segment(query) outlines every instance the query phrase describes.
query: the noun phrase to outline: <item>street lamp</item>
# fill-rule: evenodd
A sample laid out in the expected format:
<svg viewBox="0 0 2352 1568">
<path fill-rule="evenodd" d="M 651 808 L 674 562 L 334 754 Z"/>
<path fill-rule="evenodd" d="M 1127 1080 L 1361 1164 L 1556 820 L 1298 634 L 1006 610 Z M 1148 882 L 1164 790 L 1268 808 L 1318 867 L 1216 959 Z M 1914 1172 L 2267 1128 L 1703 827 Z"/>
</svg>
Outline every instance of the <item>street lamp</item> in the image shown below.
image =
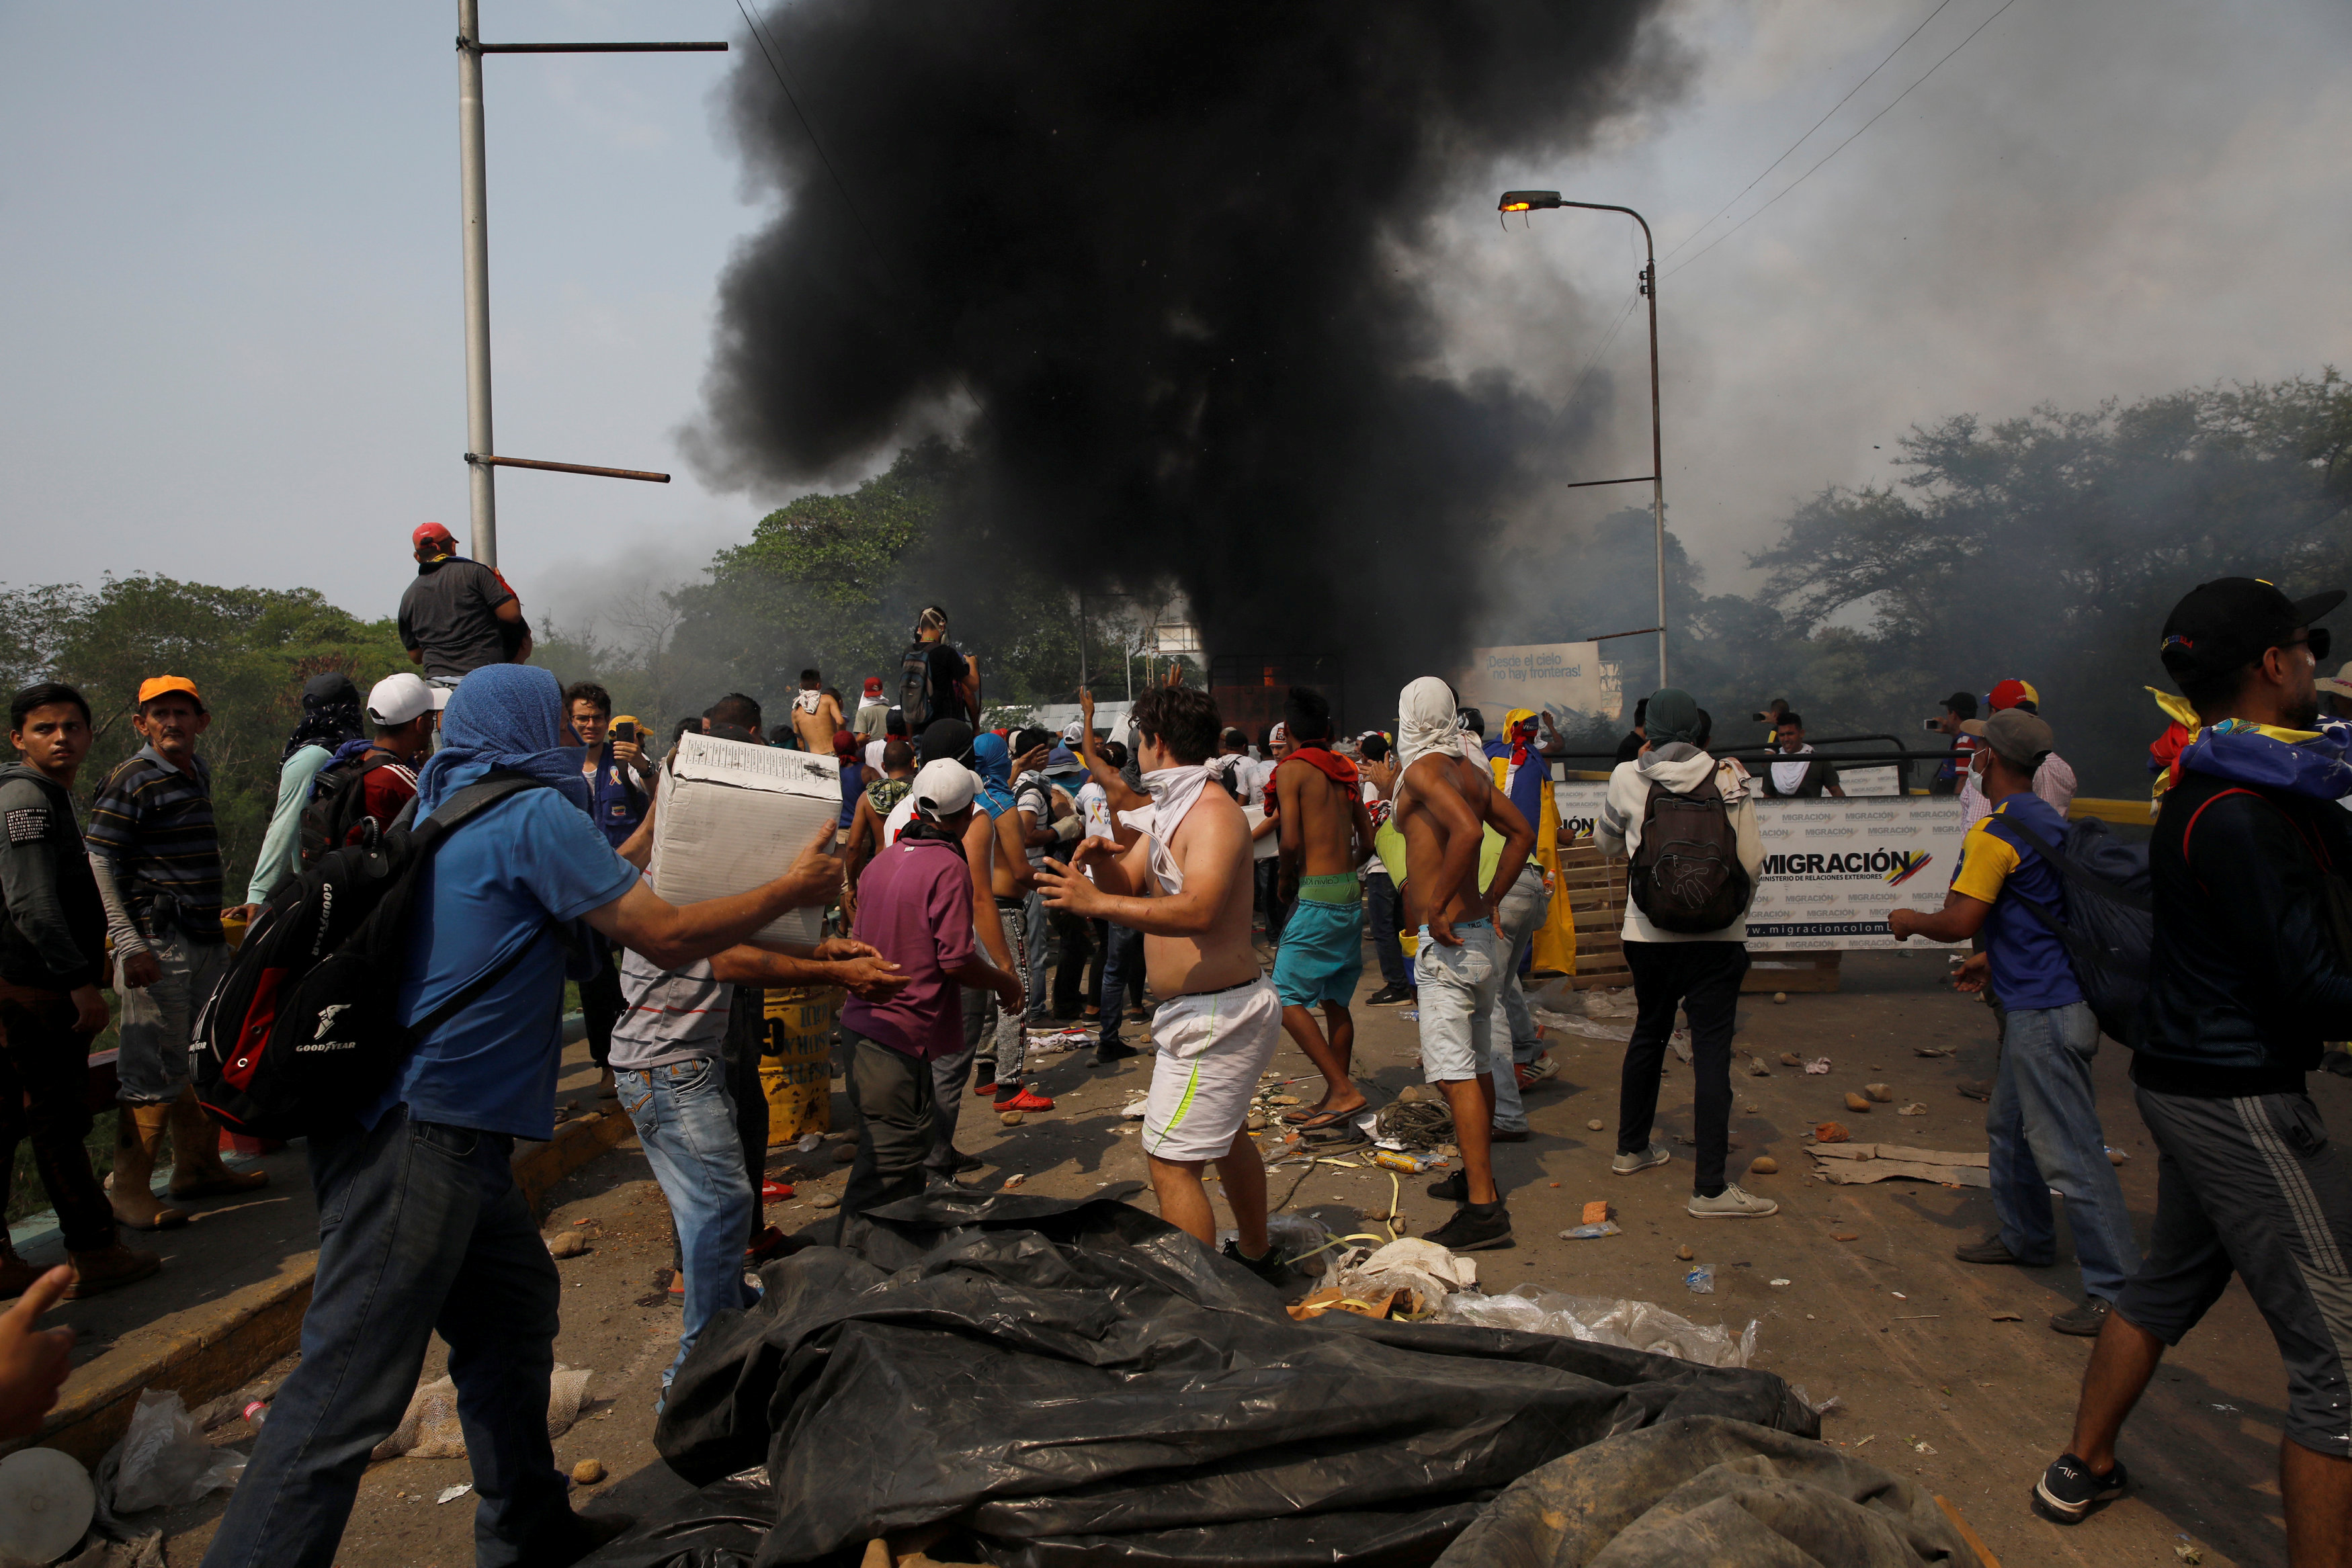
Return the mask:
<svg viewBox="0 0 2352 1568">
<path fill-rule="evenodd" d="M 1656 559 L 1656 606 L 1660 687 L 1667 684 L 1667 633 L 1663 505 L 1663 475 L 1654 246 L 1647 222 L 1633 209 L 1625 206 L 1564 200 L 1557 191 L 1523 190 L 1504 192 L 1497 208 L 1503 214 L 1566 208 L 1623 213 L 1639 224 L 1645 240 L 1645 266 L 1639 277 L 1641 290 L 1648 300 L 1653 447 L 1653 475 L 1622 479 L 1577 482 L 1567 487 L 1587 487 L 1647 481 L 1653 484 Z"/>
</svg>

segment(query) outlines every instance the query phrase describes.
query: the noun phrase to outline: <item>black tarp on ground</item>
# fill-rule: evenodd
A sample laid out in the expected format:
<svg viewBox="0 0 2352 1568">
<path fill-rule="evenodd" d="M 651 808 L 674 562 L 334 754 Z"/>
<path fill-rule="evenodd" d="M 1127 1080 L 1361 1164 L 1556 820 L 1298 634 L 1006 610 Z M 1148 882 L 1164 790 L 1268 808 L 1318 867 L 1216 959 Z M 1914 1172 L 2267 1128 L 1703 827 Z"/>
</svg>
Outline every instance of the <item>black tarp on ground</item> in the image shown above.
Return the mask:
<svg viewBox="0 0 2352 1568">
<path fill-rule="evenodd" d="M 1696 1564 L 1766 1568 L 1935 1568 L 1941 1564 L 1976 1564 L 1976 1558 L 1927 1491 L 1913 1482 L 1816 1442 L 1715 1416 L 1688 1416 L 1606 1439 L 1534 1470 L 1498 1496 L 1439 1560 L 1438 1568 L 1692 1568 Z"/>
<path fill-rule="evenodd" d="M 749 1494 L 727 1477 L 766 1462 L 776 1521 L 754 1560 L 761 1565 L 854 1560 L 870 1537 L 948 1520 L 961 1529 L 955 1552 L 1022 1568 L 1107 1561 L 1148 1564 L 1419 1564 L 1432 1562 L 1496 1491 L 1559 1455 L 1670 1416 L 1717 1415 L 1814 1436 L 1818 1422 L 1779 1377 L 1533 1334 L 1331 1318 L 1297 1325 L 1258 1281 L 1146 1213 L 1107 1198 L 1078 1202 L 1002 1195 L 908 1199 L 850 1222 L 845 1248 L 814 1247 L 767 1266 L 761 1305 L 715 1321 L 678 1374 L 656 1442 L 675 1470 L 706 1487 L 719 1513 L 740 1517 Z M 593 1561 L 611 1568 L 727 1563 L 732 1547 L 689 1545 L 691 1511 L 676 1511 L 666 1556 L 620 1542 Z"/>
</svg>

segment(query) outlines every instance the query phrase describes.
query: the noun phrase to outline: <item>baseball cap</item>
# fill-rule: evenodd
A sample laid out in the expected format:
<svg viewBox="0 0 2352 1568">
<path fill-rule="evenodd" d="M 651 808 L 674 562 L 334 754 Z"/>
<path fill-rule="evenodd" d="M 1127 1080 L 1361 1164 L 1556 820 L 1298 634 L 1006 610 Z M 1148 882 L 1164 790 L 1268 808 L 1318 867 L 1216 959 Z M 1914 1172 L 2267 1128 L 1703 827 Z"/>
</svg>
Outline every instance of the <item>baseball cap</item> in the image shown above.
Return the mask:
<svg viewBox="0 0 2352 1568">
<path fill-rule="evenodd" d="M 2352 662 L 2348 662 L 2332 677 L 2318 678 L 2315 684 L 2320 689 L 2338 695 L 2352 696 Z"/>
<path fill-rule="evenodd" d="M 1973 694 L 1958 690 L 1942 701 L 1939 706 L 1964 719 L 1973 718 L 1979 710 L 1978 700 Z"/>
<path fill-rule="evenodd" d="M 869 695 L 879 696 L 882 692 L 882 682 L 880 676 L 867 676 L 864 682 L 864 692 Z"/>
<path fill-rule="evenodd" d="M 932 761 L 946 760 L 966 763 L 971 758 L 975 733 L 969 724 L 960 719 L 942 717 L 934 720 L 925 729 L 919 738 L 919 752 L 926 760 L 926 767 Z"/>
<path fill-rule="evenodd" d="M 2344 590 L 2331 590 L 2294 601 L 2266 580 L 2240 577 L 2221 579 L 2196 586 L 2176 604 L 2164 624 L 2159 654 L 2168 673 L 2176 675 L 2220 674 L 2252 664 L 2269 648 L 2287 643 L 2296 628 L 2308 626 L 2336 608 L 2347 598 Z"/>
<path fill-rule="evenodd" d="M 836 731 L 833 738 L 833 750 L 836 758 L 845 760 L 855 758 L 859 752 L 859 744 L 854 733 L 846 730 Z"/>
<path fill-rule="evenodd" d="M 2015 707 L 2021 702 L 2032 704 L 2038 710 L 2039 699 L 2037 688 L 2021 680 L 2011 678 L 1997 683 L 1988 695 L 1987 706 L 1991 711 L 2000 711 Z"/>
<path fill-rule="evenodd" d="M 1044 768 L 1048 774 L 1082 770 L 1085 765 L 1077 756 L 1066 746 L 1057 745 L 1049 751 Z"/>
<path fill-rule="evenodd" d="M 455 545 L 455 539 L 449 530 L 441 523 L 429 521 L 419 526 L 412 532 L 412 548 L 422 545 L 429 541 Z"/>
<path fill-rule="evenodd" d="M 1065 745 L 1074 747 L 1079 745 L 1085 734 L 1085 724 L 1083 718 L 1071 720 L 1061 731 L 1060 739 Z"/>
<path fill-rule="evenodd" d="M 137 703 L 141 706 L 169 693 L 184 693 L 193 699 L 201 712 L 204 708 L 203 700 L 194 683 L 186 676 L 165 674 L 146 679 L 139 688 Z"/>
<path fill-rule="evenodd" d="M 943 758 L 926 763 L 914 779 L 911 792 L 918 815 L 935 822 L 961 811 L 971 805 L 977 792 L 977 776 L 961 762 Z"/>
<path fill-rule="evenodd" d="M 1983 738 L 1999 758 L 2028 773 L 2038 768 L 2042 758 L 2054 749 L 2054 737 L 2050 726 L 2037 715 L 2014 706 L 1997 710 L 1985 720 L 1965 720 L 1960 727 L 1962 732 Z"/>
<path fill-rule="evenodd" d="M 432 685 L 412 672 L 400 672 L 381 680 L 369 690 L 366 705 L 370 718 L 378 727 L 388 728 L 409 723 L 425 712 L 445 706 L 449 689 Z"/>
</svg>

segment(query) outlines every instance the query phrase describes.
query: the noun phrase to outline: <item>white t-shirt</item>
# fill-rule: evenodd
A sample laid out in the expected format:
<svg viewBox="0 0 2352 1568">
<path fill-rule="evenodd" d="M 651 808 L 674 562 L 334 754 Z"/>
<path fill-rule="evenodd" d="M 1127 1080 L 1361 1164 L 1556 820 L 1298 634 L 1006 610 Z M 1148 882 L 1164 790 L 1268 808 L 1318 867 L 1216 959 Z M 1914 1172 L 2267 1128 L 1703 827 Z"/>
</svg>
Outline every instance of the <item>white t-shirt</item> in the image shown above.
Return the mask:
<svg viewBox="0 0 2352 1568">
<path fill-rule="evenodd" d="M 915 808 L 911 793 L 900 800 L 886 819 L 883 826 L 881 848 L 887 848 L 895 842 L 912 819 Z"/>
<path fill-rule="evenodd" d="M 1379 789 L 1369 779 L 1361 779 L 1360 782 L 1361 800 L 1369 812 L 1381 800 Z M 1387 875 L 1385 864 L 1376 852 L 1370 855 L 1360 870 L 1364 874 Z"/>
</svg>

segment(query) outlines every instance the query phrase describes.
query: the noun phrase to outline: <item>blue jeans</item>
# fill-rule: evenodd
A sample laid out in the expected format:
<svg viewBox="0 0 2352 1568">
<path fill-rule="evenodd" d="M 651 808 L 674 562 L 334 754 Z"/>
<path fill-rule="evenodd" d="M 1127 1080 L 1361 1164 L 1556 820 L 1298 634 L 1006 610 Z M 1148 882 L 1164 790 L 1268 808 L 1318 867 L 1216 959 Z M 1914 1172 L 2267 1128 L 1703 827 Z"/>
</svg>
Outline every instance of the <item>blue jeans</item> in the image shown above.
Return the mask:
<svg viewBox="0 0 2352 1568">
<path fill-rule="evenodd" d="M 1396 890 L 1393 883 L 1384 871 L 1368 873 L 1365 880 L 1367 916 L 1384 985 L 1412 988 L 1412 978 L 1395 925 Z"/>
<path fill-rule="evenodd" d="M 569 1560 L 585 1545 L 545 1429 L 562 1287 L 553 1262 L 510 1172 L 510 1137 L 413 1120 L 396 1105 L 373 1128 L 311 1137 L 309 1154 L 321 1240 L 313 1294 L 303 1322 L 300 1363 L 281 1389 L 204 1561 L 208 1568 L 328 1568 L 335 1557 L 370 1451 L 394 1430 L 416 1387 L 431 1334 L 446 1341 L 474 1483 L 477 1564 L 490 1568 Z"/>
<path fill-rule="evenodd" d="M 2027 1265 L 2047 1264 L 2055 1255 L 2055 1238 L 2050 1192 L 2063 1195 L 2086 1292 L 2113 1301 L 2139 1261 L 2126 1206 L 2105 1149 L 2089 1067 L 2098 1043 L 2098 1026 L 2088 1006 L 2080 1002 L 2055 1009 L 2011 1009 L 2006 1012 L 1999 1071 L 1988 1113 L 1990 1187 L 2003 1245 Z"/>
<path fill-rule="evenodd" d="M 1041 892 L 1032 889 L 1024 900 L 1024 937 L 1026 968 L 1025 980 L 1028 1023 L 1043 1025 L 1052 1021 L 1045 991 L 1045 977 L 1051 956 L 1047 913 Z"/>
<path fill-rule="evenodd" d="M 1120 1041 L 1123 1015 L 1130 1001 L 1143 997 L 1145 978 L 1144 939 L 1142 932 L 1109 923 L 1107 927 L 1106 954 L 1103 959 L 1098 1048 Z"/>
<path fill-rule="evenodd" d="M 1528 1128 L 1516 1076 L 1517 1064 L 1533 1061 L 1541 1050 L 1531 1007 L 1525 993 L 1519 971 L 1549 912 L 1551 894 L 1543 883 L 1540 869 L 1530 862 L 1495 907 L 1497 941 L 1505 963 L 1499 1001 L 1508 1030 L 1496 1030 L 1490 1052 L 1496 1097 L 1492 1126 L 1497 1131 L 1520 1132 Z"/>
<path fill-rule="evenodd" d="M 753 1205 L 724 1066 L 715 1059 L 704 1059 L 615 1073 L 620 1094 L 671 1212 L 686 1279 L 678 1354 L 661 1377 L 665 1392 L 699 1333 L 720 1309 L 747 1307 L 754 1298 L 742 1281 L 744 1249 L 750 1239 Z"/>
</svg>

